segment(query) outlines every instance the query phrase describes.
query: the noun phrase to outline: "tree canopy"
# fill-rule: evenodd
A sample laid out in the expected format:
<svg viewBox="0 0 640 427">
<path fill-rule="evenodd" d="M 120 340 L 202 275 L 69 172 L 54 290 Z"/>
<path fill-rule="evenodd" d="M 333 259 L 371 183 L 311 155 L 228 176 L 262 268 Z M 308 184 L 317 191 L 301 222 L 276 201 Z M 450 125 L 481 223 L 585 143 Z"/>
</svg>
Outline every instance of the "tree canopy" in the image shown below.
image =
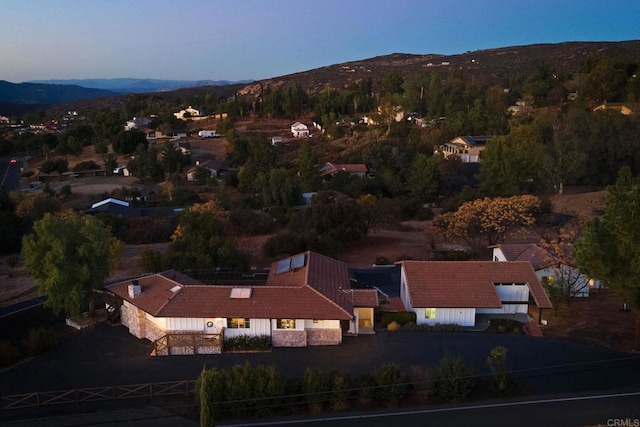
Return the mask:
<svg viewBox="0 0 640 427">
<path fill-rule="evenodd" d="M 536 215 L 542 203 L 538 197 L 530 195 L 522 195 L 505 198 L 485 198 L 463 203 L 457 211 L 441 214 L 435 217 L 433 224 L 438 229 L 448 238 L 462 238 L 475 252 L 484 245 L 492 245 L 503 241 L 507 233 L 521 227 L 530 227 L 535 223 Z"/>
<path fill-rule="evenodd" d="M 609 190 L 605 205 L 604 217 L 595 217 L 587 223 L 582 238 L 577 242 L 575 255 L 580 271 L 587 275 L 601 280 L 609 287 L 619 292 L 625 302 L 636 309 L 636 334 L 634 347 L 636 351 L 640 349 L 640 244 L 640 185 L 637 179 L 633 179 L 630 169 L 626 167 L 620 171 L 617 181 Z"/>
<path fill-rule="evenodd" d="M 119 241 L 112 237 L 107 227 L 97 218 L 90 216 L 72 216 L 61 217 L 48 214 L 34 223 L 34 233 L 24 237 L 22 252 L 27 270 L 35 279 L 38 284 L 40 293 L 47 295 L 46 305 L 52 308 L 54 312 L 74 316 L 86 309 L 93 313 L 95 290 L 102 288 L 104 280 L 109 276 L 120 255 L 121 245 Z"/>
</svg>

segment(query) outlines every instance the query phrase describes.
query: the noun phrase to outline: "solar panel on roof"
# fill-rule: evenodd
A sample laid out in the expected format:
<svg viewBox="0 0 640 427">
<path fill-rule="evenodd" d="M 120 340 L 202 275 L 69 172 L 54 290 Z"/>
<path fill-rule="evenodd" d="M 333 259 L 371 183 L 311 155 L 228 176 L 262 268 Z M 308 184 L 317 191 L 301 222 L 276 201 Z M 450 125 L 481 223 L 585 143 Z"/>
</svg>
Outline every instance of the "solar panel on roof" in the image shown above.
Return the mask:
<svg viewBox="0 0 640 427">
<path fill-rule="evenodd" d="M 291 269 L 291 258 L 287 258 L 278 262 L 276 269 L 276 274 L 281 274 L 287 272 Z"/>
<path fill-rule="evenodd" d="M 294 269 L 300 268 L 304 267 L 305 263 L 305 259 L 306 255 L 304 254 L 294 256 L 291 260 L 291 268 Z"/>
</svg>

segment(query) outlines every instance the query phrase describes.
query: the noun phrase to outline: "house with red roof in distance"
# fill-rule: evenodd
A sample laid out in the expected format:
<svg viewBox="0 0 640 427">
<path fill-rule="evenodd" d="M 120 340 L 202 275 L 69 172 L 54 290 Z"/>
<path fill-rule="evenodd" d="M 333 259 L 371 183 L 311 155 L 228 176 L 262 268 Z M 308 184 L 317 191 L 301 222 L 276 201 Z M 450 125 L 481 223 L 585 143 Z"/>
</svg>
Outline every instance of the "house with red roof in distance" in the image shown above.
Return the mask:
<svg viewBox="0 0 640 427">
<path fill-rule="evenodd" d="M 466 327 L 475 327 L 478 315 L 498 317 L 508 316 L 522 318 L 528 323 L 529 308 L 538 308 L 538 322 L 542 322 L 542 310 L 552 308 L 552 304 L 529 262 L 456 261 L 401 261 L 401 280 L 400 297 L 407 311 L 416 313 L 416 323 L 420 325 L 455 324 Z"/>
<path fill-rule="evenodd" d="M 498 262 L 505 261 L 521 261 L 530 262 L 537 276 L 543 285 L 551 285 L 555 282 L 563 281 L 571 286 L 570 297 L 588 297 L 591 289 L 600 289 L 601 285 L 599 281 L 588 277 L 580 273 L 576 267 L 572 265 L 568 265 L 545 249 L 538 245 L 533 243 L 511 243 L 491 246 L 493 260 Z M 569 253 L 574 249 L 569 244 L 555 249 L 568 252 L 562 258 L 566 260 L 572 258 Z"/>
<path fill-rule="evenodd" d="M 327 162 L 321 169 L 321 176 L 325 177 L 329 176 L 333 176 L 340 172 L 345 172 L 352 176 L 365 177 L 368 171 L 366 164 L 342 164 Z"/>
<path fill-rule="evenodd" d="M 224 338 L 243 336 L 269 336 L 274 347 L 302 347 L 316 345 L 336 345 L 341 343 L 344 335 L 373 333 L 374 309 L 379 303 L 376 289 L 351 289 L 347 264 L 314 252 L 305 252 L 273 263 L 265 284 L 206 284 L 175 271 L 147 275 L 114 284 L 108 288 L 120 305 L 121 321 L 134 336 L 156 342 L 171 334 L 189 334 L 193 339 L 215 335 Z M 198 353 L 220 353 L 222 348 L 218 346 L 201 346 Z"/>
</svg>

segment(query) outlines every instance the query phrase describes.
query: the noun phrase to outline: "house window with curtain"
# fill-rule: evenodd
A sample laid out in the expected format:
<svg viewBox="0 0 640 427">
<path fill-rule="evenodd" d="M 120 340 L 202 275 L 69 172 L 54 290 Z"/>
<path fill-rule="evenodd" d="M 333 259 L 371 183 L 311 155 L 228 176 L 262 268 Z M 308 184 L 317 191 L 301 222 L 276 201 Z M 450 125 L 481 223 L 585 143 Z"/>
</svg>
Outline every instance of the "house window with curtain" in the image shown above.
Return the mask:
<svg viewBox="0 0 640 427">
<path fill-rule="evenodd" d="M 278 319 L 277 324 L 277 328 L 280 329 L 295 329 L 296 325 L 296 323 L 295 319 Z"/>
<path fill-rule="evenodd" d="M 435 319 L 436 317 L 436 308 L 426 308 L 425 311 L 425 319 Z"/>
<path fill-rule="evenodd" d="M 250 327 L 250 319 L 246 318 L 231 318 L 227 319 L 227 327 L 231 329 L 249 329 Z"/>
</svg>

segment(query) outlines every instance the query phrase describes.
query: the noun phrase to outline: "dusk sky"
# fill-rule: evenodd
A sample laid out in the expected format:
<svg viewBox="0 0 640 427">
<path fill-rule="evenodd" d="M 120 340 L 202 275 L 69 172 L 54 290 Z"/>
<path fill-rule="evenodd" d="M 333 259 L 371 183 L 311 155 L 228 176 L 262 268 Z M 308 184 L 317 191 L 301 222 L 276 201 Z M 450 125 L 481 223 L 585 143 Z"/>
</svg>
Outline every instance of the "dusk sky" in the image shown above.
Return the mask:
<svg viewBox="0 0 640 427">
<path fill-rule="evenodd" d="M 329 65 L 394 53 L 434 54 L 455 54 L 482 49 L 541 43 L 556 43 L 568 41 L 615 41 L 640 39 L 640 0 L 503 0 L 226 0 L 0 0 L 2 19 L 0 26 L 0 80 L 19 82 L 38 79 L 137 78 L 204 80 L 239 80 L 275 77 Z"/>
</svg>

